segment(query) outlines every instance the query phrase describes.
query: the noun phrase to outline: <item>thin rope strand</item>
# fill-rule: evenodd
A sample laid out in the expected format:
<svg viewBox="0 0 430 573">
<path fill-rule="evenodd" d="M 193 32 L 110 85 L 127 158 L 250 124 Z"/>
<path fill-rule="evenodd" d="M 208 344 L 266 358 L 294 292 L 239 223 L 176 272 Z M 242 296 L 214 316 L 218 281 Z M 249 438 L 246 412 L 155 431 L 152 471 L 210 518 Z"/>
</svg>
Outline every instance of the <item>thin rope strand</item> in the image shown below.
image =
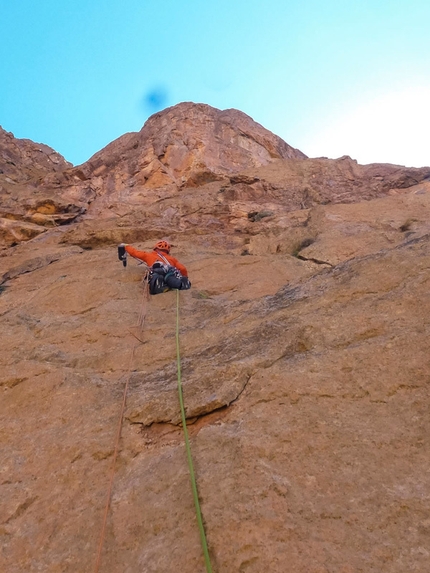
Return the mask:
<svg viewBox="0 0 430 573">
<path fill-rule="evenodd" d="M 99 540 L 96 563 L 95 564 L 94 573 L 98 573 L 100 566 L 103 547 L 106 531 L 107 522 L 115 473 L 116 460 L 118 454 L 124 415 L 129 384 L 131 376 L 131 370 L 134 358 L 136 348 L 141 341 L 139 340 L 133 346 L 127 370 L 127 376 L 125 384 L 120 414 L 116 436 L 114 452 L 111 468 L 110 477 L 103 519 L 101 532 Z M 147 289 L 145 288 L 137 326 L 142 330 L 146 314 L 146 310 L 148 299 Z"/>
<path fill-rule="evenodd" d="M 185 441 L 186 451 L 191 481 L 191 484 L 197 519 L 201 542 L 207 573 L 212 573 L 212 569 L 210 559 L 201 510 L 200 506 L 195 475 L 186 421 L 182 388 L 181 375 L 181 365 L 179 339 L 179 290 L 177 290 L 176 336 L 177 365 L 178 381 L 178 390 L 181 413 L 181 417 Z"/>
<path fill-rule="evenodd" d="M 131 368 L 137 343 L 133 347 L 130 358 L 127 378 L 125 383 L 120 415 L 116 436 L 115 447 L 111 468 L 111 472 L 107 496 L 106 497 L 106 502 L 98 548 L 96 564 L 94 569 L 94 573 L 98 573 L 100 565 L 102 552 L 106 529 L 108 514 L 110 506 L 111 497 L 115 472 L 116 461 L 119 449 L 122 427 L 127 395 L 131 373 Z"/>
</svg>

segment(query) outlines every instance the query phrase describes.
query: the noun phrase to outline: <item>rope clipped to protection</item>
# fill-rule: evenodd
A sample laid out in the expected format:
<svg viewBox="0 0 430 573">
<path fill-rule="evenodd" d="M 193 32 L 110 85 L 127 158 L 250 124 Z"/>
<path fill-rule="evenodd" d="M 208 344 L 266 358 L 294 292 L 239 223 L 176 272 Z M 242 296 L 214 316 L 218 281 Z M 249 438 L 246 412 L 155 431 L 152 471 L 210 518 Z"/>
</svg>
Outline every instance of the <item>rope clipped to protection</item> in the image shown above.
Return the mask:
<svg viewBox="0 0 430 573">
<path fill-rule="evenodd" d="M 212 569 L 208 549 L 198 494 L 190 445 L 186 421 L 181 378 L 181 365 L 179 339 L 179 290 L 177 290 L 176 335 L 177 367 L 178 383 L 178 390 L 181 414 L 181 418 L 185 441 L 186 451 L 189 469 L 192 490 L 200 536 L 201 542 L 207 573 L 212 573 Z"/>
</svg>

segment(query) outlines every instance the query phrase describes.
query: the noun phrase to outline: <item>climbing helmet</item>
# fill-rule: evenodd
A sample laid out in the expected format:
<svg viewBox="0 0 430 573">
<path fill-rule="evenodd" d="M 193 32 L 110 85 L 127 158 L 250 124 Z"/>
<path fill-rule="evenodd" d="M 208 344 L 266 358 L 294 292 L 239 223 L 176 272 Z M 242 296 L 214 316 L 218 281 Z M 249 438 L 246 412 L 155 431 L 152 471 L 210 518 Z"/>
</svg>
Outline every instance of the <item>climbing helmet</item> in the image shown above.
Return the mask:
<svg viewBox="0 0 430 573">
<path fill-rule="evenodd" d="M 161 250 L 165 251 L 168 253 L 170 252 L 171 246 L 167 241 L 161 240 L 162 241 L 158 241 L 154 246 L 154 250 L 158 249 Z"/>
</svg>

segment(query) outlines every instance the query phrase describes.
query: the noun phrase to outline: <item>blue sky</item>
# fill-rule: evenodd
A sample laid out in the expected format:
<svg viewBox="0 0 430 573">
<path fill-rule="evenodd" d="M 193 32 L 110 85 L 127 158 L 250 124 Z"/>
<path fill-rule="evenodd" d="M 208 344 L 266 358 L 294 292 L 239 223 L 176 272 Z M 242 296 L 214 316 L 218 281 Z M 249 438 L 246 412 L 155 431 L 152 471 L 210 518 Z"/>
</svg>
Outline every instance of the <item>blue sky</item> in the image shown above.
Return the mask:
<svg viewBox="0 0 430 573">
<path fill-rule="evenodd" d="M 201 0 L 155 2 L 147 0 L 38 0 L 0 0 L 0 125 L 17 136 L 48 144 L 76 165 L 83 162 L 114 139 L 129 131 L 139 131 L 151 113 L 183 101 L 203 102 L 221 109 L 237 108 L 311 157 L 350 155 L 361 163 L 386 162 L 412 166 L 430 165 L 430 33 L 430 2 L 426 0 L 364 0 L 358 1 L 336 0 L 218 0 L 212 4 Z"/>
</svg>

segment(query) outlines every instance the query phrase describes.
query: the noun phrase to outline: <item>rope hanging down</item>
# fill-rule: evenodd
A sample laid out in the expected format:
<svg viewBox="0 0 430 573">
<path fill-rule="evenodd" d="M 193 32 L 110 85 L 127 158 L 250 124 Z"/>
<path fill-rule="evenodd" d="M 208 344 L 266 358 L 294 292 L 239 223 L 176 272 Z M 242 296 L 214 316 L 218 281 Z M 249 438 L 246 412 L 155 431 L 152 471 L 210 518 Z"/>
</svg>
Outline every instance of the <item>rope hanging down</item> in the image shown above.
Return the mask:
<svg viewBox="0 0 430 573">
<path fill-rule="evenodd" d="M 207 573 L 212 573 L 211 563 L 210 560 L 201 510 L 199 501 L 196 481 L 187 428 L 181 380 L 181 365 L 179 339 L 179 290 L 177 290 L 176 335 L 177 367 L 178 383 L 178 390 L 182 423 L 185 441 L 186 451 L 190 475 L 192 490 L 200 536 Z"/>
<path fill-rule="evenodd" d="M 105 507 L 98 547 L 94 573 L 98 573 L 100 568 L 103 547 L 106 531 L 107 522 L 113 486 L 117 456 L 118 455 L 125 408 L 131 373 L 131 369 L 133 364 L 136 349 L 139 343 L 139 338 L 138 341 L 133 345 L 127 370 L 126 380 L 124 386 L 123 398 L 121 406 L 115 442 L 114 452 L 111 466 L 110 477 L 106 499 Z M 143 280 L 144 288 L 143 297 L 138 320 L 138 328 L 142 330 L 145 320 L 149 295 L 147 280 L 146 274 Z"/>
<path fill-rule="evenodd" d="M 179 337 L 179 290 L 177 290 L 176 333 L 177 366 L 178 384 L 178 390 L 181 414 L 181 418 L 183 429 L 192 490 L 201 542 L 205 563 L 207 573 L 212 573 L 212 569 L 208 549 L 198 494 L 186 422 L 185 411 L 182 389 L 181 376 L 181 367 Z M 138 344 L 135 343 L 132 350 L 128 367 L 118 425 L 109 483 L 101 532 L 99 541 L 94 573 L 98 573 L 100 568 L 103 547 L 106 531 L 107 521 L 111 498 L 115 471 L 116 461 L 119 450 L 119 446 L 129 384 L 132 366 L 136 349 Z M 147 303 L 149 298 L 148 287 L 144 280 L 145 289 L 140 313 L 138 323 L 138 328 L 142 329 L 145 320 Z"/>
<path fill-rule="evenodd" d="M 110 477 L 104 512 L 101 532 L 98 546 L 97 555 L 94 573 L 98 573 L 100 568 L 101 559 L 103 547 L 106 531 L 107 521 L 111 498 L 115 471 L 116 461 L 118 454 L 125 408 L 127 395 L 131 373 L 131 368 L 133 361 L 136 347 L 138 343 L 136 343 L 133 347 L 130 359 L 127 377 L 124 388 L 123 397 L 117 431 L 114 452 L 111 467 Z"/>
</svg>

